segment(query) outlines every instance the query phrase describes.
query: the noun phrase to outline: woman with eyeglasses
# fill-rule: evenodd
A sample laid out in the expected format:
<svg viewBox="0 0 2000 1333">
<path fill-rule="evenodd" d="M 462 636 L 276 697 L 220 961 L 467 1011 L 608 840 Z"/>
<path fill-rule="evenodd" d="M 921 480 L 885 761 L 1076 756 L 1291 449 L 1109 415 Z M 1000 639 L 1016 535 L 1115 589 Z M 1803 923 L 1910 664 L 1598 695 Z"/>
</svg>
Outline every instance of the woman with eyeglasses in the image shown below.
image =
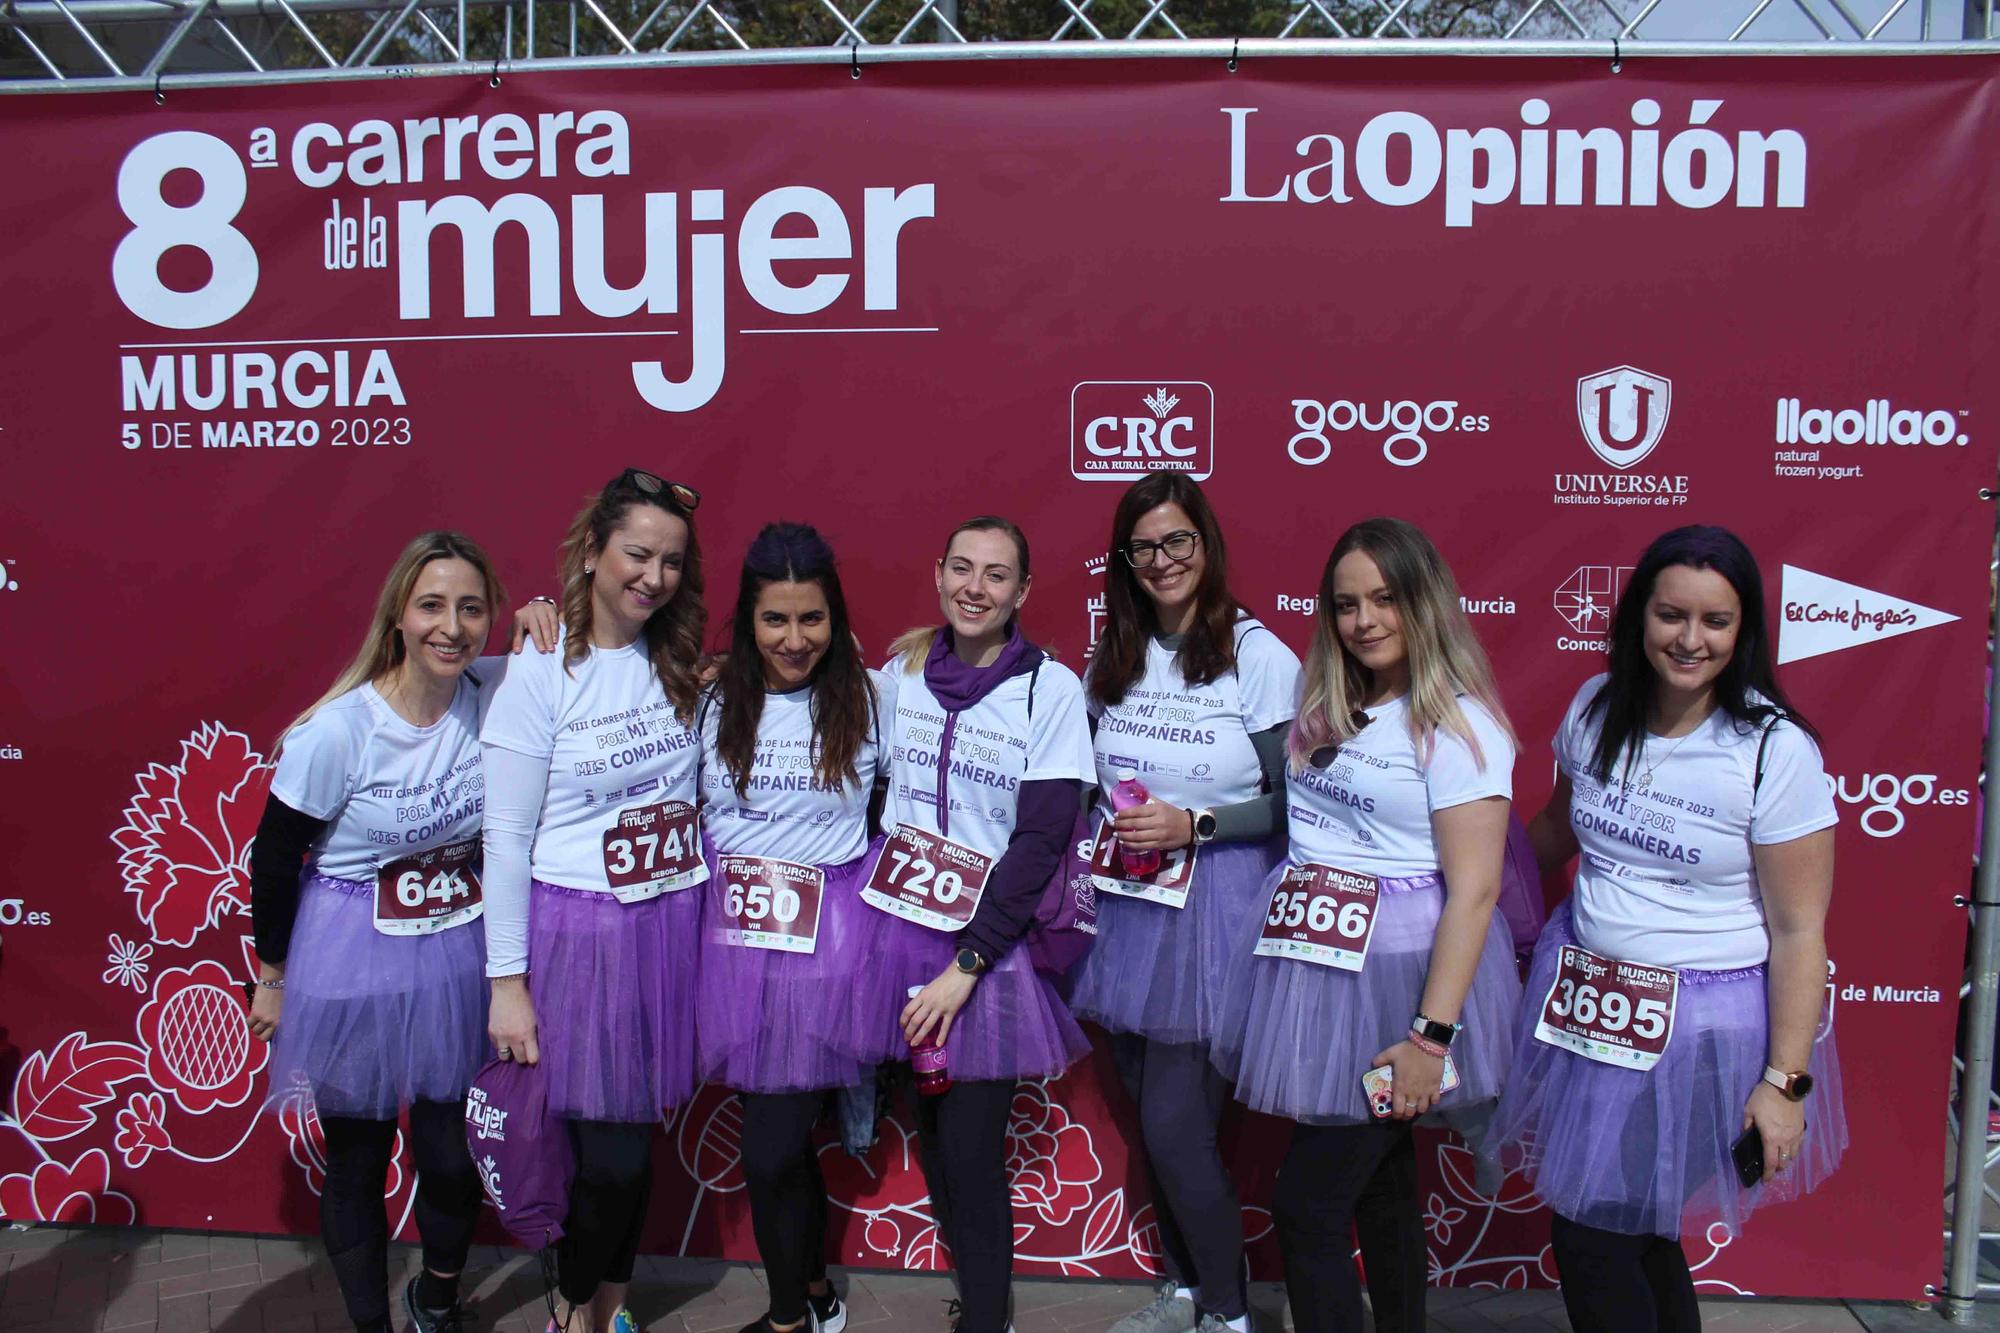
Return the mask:
<svg viewBox="0 0 2000 1333">
<path fill-rule="evenodd" d="M 1106 621 L 1085 677 L 1100 798 L 1094 845 L 1099 916 L 1097 942 L 1078 974 L 1073 1007 L 1113 1034 L 1113 1049 L 1139 1118 L 1167 1276 L 1150 1305 L 1112 1325 L 1113 1333 L 1185 1333 L 1189 1328 L 1247 1330 L 1240 1202 L 1215 1140 L 1229 1085 L 1212 1062 L 1212 1047 L 1232 989 L 1241 991 L 1269 896 L 1263 883 L 1282 852 L 1285 734 L 1296 710 L 1300 665 L 1296 655 L 1230 594 L 1224 535 L 1200 486 L 1183 472 L 1163 472 L 1138 481 L 1122 496 L 1112 519 L 1105 591 Z M 1119 810 L 1116 789 L 1129 776 L 1142 783 L 1150 799 Z"/>
<path fill-rule="evenodd" d="M 576 1169 L 557 1259 L 560 1322 L 583 1333 L 629 1333 L 632 1318 L 623 1309 L 649 1196 L 651 1129 L 695 1087 L 695 980 L 705 867 L 697 824 L 699 742 L 691 728 L 698 690 L 697 661 L 706 620 L 694 489 L 629 468 L 586 502 L 561 544 L 560 561 L 562 641 L 556 653 L 519 660 L 498 691 L 482 732 L 488 792 L 485 829 L 490 1034 L 501 1059 L 545 1064 L 550 1111 L 569 1121 Z"/>
<path fill-rule="evenodd" d="M 1293 1321 L 1301 1333 L 1360 1333 L 1364 1310 L 1351 1247 L 1360 1240 L 1377 1331 L 1421 1333 L 1428 1271 L 1412 1124 L 1420 1115 L 1476 1111 L 1498 1099 L 1508 1066 L 1520 992 L 1511 937 L 1495 906 L 1500 894 L 1515 749 L 1485 655 L 1461 608 L 1456 581 L 1433 543 L 1407 521 L 1376 517 L 1351 527 L 1335 542 L 1322 575 L 1300 710 L 1288 739 L 1288 855 L 1270 879 L 1242 1021 L 1230 1021 L 1221 1047 L 1245 1105 L 1296 1121 L 1272 1200 Z"/>
<path fill-rule="evenodd" d="M 1017 619 L 1030 590 L 1028 542 L 1018 527 L 1002 518 L 981 516 L 956 527 L 934 569 L 944 625 L 910 632 L 897 641 L 888 674 L 896 680 L 883 845 L 871 863 L 862 896 L 886 916 L 866 983 L 854 988 L 870 1056 L 884 1059 L 934 1044 L 944 1049 L 949 1089 L 913 1094 L 924 1174 L 959 1280 L 957 1333 L 999 1333 L 1008 1327 L 1013 1237 L 1007 1166 L 1007 1126 L 1018 1080 L 1056 1077 L 1088 1050 L 1088 1043 L 1051 983 L 1035 971 L 1024 940 L 1045 887 L 1067 852 L 1093 766 L 1081 686 L 1075 674 L 1025 638 Z"/>
<path fill-rule="evenodd" d="M 795 523 L 774 523 L 761 530 L 744 556 L 727 658 L 701 704 L 703 826 L 711 851 L 710 916 L 704 947 L 699 1031 L 702 1075 L 742 1093 L 742 1163 L 754 1234 L 769 1288 L 769 1308 L 743 1333 L 787 1333 L 810 1322 L 814 1333 L 840 1333 L 848 1315 L 827 1277 L 825 1242 L 828 1202 L 811 1133 L 836 1089 L 873 1082 L 873 1063 L 857 1059 L 855 1035 L 838 1021 L 850 1010 L 836 1000 L 869 983 L 869 956 L 887 920 L 861 901 L 871 797 L 887 761 L 886 714 L 894 706 L 894 678 L 867 669 L 853 634 L 833 551 L 816 529 Z"/>
<path fill-rule="evenodd" d="M 1514 1074 L 1493 1123 L 1492 1146 L 1520 1145 L 1522 1168 L 1553 1215 L 1551 1237 L 1570 1323 L 1581 1333 L 1694 1333 L 1702 1322 L 1680 1237 L 1685 1227 L 1720 1218 L 1735 1235 L 1758 1204 L 1809 1192 L 1833 1173 L 1848 1139 L 1832 1030 L 1819 1031 L 1829 992 L 1824 926 L 1832 889 L 1835 806 L 1812 726 L 1789 704 L 1772 667 L 1762 577 L 1750 550 L 1727 529 L 1690 525 L 1656 538 L 1627 577 L 1612 618 L 1608 672 L 1583 683 L 1554 737 L 1559 774 L 1548 804 L 1530 827 L 1539 861 L 1551 871 L 1578 857 L 1573 893 L 1548 922 L 1535 952 L 1518 1026 Z"/>
</svg>

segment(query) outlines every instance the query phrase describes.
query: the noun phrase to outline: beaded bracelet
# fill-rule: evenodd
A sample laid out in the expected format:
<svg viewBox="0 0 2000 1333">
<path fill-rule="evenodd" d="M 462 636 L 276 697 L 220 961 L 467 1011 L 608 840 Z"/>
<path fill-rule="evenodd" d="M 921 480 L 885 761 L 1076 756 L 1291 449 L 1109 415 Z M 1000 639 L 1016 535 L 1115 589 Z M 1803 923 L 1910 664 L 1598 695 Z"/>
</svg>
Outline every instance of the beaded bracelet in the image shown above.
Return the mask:
<svg viewBox="0 0 2000 1333">
<path fill-rule="evenodd" d="M 1409 1040 L 1421 1051 L 1435 1058 L 1442 1059 L 1448 1057 L 1449 1051 L 1447 1047 L 1422 1035 L 1413 1028 L 1409 1035 Z"/>
</svg>

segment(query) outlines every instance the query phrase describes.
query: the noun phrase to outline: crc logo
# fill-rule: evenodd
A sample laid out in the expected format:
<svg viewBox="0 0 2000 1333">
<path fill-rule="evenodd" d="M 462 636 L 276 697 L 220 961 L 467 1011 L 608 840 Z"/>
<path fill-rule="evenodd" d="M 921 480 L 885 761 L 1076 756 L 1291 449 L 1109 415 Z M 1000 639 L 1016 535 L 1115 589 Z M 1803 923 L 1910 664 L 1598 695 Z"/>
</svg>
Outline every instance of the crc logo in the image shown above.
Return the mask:
<svg viewBox="0 0 2000 1333">
<path fill-rule="evenodd" d="M 1851 784 L 1846 776 L 1829 779 L 1839 800 L 1848 805 L 1865 805 L 1859 821 L 1863 831 L 1876 838 L 1892 837 L 1901 832 L 1907 823 L 1903 808 L 1935 804 L 1942 806 L 1966 806 L 1970 804 L 1969 789 L 1939 789 L 1936 775 L 1924 774 L 1899 778 L 1889 774 L 1866 774 Z"/>
<path fill-rule="evenodd" d="M 17 898 L 0 899 L 0 927 L 13 926 L 46 926 L 51 924 L 51 914 L 44 911 L 26 911 L 24 900 Z"/>
<path fill-rule="evenodd" d="M 1342 433 L 1356 429 L 1383 435 L 1382 454 L 1391 463 L 1405 468 L 1417 465 L 1427 457 L 1429 445 L 1426 435 L 1453 431 L 1484 432 L 1490 428 L 1490 416 L 1458 412 L 1458 400 L 1436 400 L 1424 405 L 1411 400 L 1362 404 L 1343 399 L 1322 403 L 1312 399 L 1293 399 L 1292 404 L 1297 431 L 1287 443 L 1287 453 L 1296 464 L 1311 467 L 1327 462 L 1333 448 L 1325 432 Z"/>
<path fill-rule="evenodd" d="M 1130 481 L 1158 471 L 1183 470 L 1197 480 L 1206 480 L 1213 471 L 1213 390 L 1205 382 L 1120 381 L 1079 383 L 1072 389 L 1072 476 L 1085 481 Z"/>
<path fill-rule="evenodd" d="M 1600 636 L 1607 634 L 1624 579 L 1631 571 L 1631 567 L 1600 565 L 1578 566 L 1555 590 L 1553 604 L 1558 615 L 1577 633 Z"/>
<path fill-rule="evenodd" d="M 1578 421 L 1587 444 L 1600 459 L 1621 470 L 1635 465 L 1653 451 L 1665 432 L 1671 403 L 1671 381 L 1627 364 L 1582 377 L 1577 382 Z"/>
</svg>

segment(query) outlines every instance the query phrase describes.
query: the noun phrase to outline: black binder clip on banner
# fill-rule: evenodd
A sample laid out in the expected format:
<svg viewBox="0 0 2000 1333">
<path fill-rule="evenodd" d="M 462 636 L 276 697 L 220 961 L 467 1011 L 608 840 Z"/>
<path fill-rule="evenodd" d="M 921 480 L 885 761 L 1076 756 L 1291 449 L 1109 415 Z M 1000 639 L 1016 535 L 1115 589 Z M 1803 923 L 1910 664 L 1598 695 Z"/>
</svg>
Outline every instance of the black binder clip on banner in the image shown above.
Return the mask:
<svg viewBox="0 0 2000 1333">
<path fill-rule="evenodd" d="M 1235 73 L 1238 69 L 1238 54 L 1240 50 L 1240 36 L 1235 38 L 1232 47 L 1232 53 L 1227 63 L 1228 72 Z"/>
</svg>

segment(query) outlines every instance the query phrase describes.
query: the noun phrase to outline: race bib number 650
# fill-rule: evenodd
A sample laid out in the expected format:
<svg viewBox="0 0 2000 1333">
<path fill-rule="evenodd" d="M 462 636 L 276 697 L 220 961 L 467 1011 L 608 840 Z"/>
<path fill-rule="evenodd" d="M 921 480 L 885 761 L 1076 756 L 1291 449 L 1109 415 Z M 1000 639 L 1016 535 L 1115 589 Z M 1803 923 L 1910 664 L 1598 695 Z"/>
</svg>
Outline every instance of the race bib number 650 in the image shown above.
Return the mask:
<svg viewBox="0 0 2000 1333">
<path fill-rule="evenodd" d="M 958 931 L 970 921 L 983 894 L 993 859 L 971 848 L 909 825 L 900 825 L 886 843 L 861 897 L 871 906 L 935 930 Z"/>
<path fill-rule="evenodd" d="M 824 887 L 824 873 L 815 866 L 780 859 L 725 854 L 717 859 L 725 942 L 740 947 L 810 954 L 815 951 Z"/>
</svg>

